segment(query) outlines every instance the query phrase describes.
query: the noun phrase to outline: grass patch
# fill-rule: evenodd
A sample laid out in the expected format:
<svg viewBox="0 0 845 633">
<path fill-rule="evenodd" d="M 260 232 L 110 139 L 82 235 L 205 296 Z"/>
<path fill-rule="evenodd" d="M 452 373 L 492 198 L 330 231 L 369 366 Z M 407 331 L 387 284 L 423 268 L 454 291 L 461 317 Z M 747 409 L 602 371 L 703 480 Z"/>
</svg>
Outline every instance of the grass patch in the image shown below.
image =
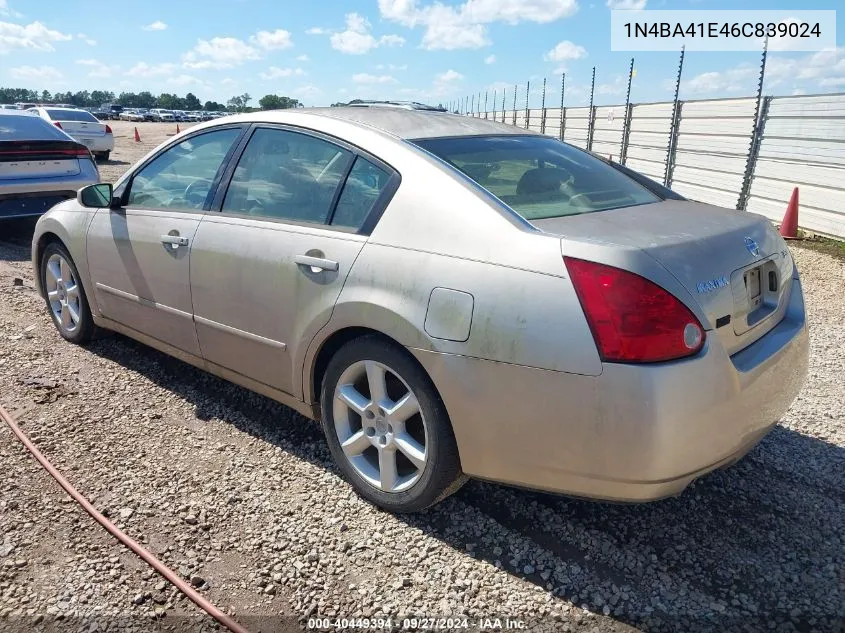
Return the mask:
<svg viewBox="0 0 845 633">
<path fill-rule="evenodd" d="M 845 241 L 836 240 L 819 236 L 808 235 L 799 230 L 798 235 L 803 239 L 787 241 L 790 247 L 802 248 L 828 254 L 841 261 L 845 261 Z"/>
</svg>

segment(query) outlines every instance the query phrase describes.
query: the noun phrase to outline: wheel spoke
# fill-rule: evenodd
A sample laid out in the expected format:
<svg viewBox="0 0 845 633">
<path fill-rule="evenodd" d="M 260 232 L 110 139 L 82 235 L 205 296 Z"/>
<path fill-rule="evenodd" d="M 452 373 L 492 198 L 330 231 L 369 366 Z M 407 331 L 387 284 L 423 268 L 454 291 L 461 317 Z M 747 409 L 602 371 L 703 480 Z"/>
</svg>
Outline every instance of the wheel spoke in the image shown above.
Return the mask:
<svg viewBox="0 0 845 633">
<path fill-rule="evenodd" d="M 80 319 L 78 311 L 75 307 L 70 304 L 67 305 L 67 310 L 69 313 L 72 325 L 77 325 Z"/>
<path fill-rule="evenodd" d="M 59 300 L 59 294 L 58 290 L 51 290 L 53 291 L 48 291 L 47 295 L 48 299 L 51 303 Z"/>
<path fill-rule="evenodd" d="M 46 269 L 46 280 L 51 287 L 55 287 L 57 283 L 61 276 L 60 267 L 55 260 L 49 260 Z"/>
<path fill-rule="evenodd" d="M 366 361 L 365 364 L 368 383 L 371 399 L 375 403 L 379 403 L 387 398 L 386 378 L 386 373 L 384 368 L 373 361 Z"/>
<path fill-rule="evenodd" d="M 354 457 L 362 453 L 372 445 L 370 441 L 367 437 L 363 429 L 361 429 L 352 435 L 340 445 L 344 452 L 348 457 Z"/>
<path fill-rule="evenodd" d="M 69 287 L 66 287 L 66 297 L 69 302 L 78 300 L 79 296 L 79 289 L 77 283 Z"/>
<path fill-rule="evenodd" d="M 392 422 L 404 422 L 421 410 L 417 399 L 412 392 L 408 392 L 406 395 L 399 399 L 391 409 L 387 411 L 389 417 Z"/>
<path fill-rule="evenodd" d="M 394 437 L 394 441 L 400 451 L 421 471 L 425 466 L 425 448 L 421 445 L 411 436 L 407 433 L 402 433 Z"/>
<path fill-rule="evenodd" d="M 383 491 L 390 492 L 396 487 L 397 477 L 396 450 L 390 449 L 381 449 L 379 452 L 379 464 L 380 486 Z"/>
<path fill-rule="evenodd" d="M 69 266 L 65 259 L 61 257 L 60 262 L 60 272 L 62 281 L 68 283 L 72 278 L 72 274 Z"/>
<path fill-rule="evenodd" d="M 347 384 L 342 386 L 339 390 L 338 396 L 344 403 L 357 413 L 363 416 L 366 409 L 370 401 L 364 396 L 351 384 Z"/>
<path fill-rule="evenodd" d="M 70 309 L 68 305 L 63 304 L 61 310 L 61 314 L 60 318 L 62 327 L 68 329 L 72 326 L 71 315 Z"/>
</svg>

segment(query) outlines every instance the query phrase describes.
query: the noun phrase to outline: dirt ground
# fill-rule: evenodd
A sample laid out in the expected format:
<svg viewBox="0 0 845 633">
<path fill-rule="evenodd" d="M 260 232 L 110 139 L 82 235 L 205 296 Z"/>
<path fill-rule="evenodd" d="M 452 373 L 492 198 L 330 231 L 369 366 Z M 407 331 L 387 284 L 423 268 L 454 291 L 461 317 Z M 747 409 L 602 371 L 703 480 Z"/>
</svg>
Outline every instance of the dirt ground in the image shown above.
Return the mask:
<svg viewBox="0 0 845 633">
<path fill-rule="evenodd" d="M 176 134 L 177 123 L 156 123 L 152 122 L 136 123 L 124 121 L 111 121 L 107 123 L 112 127 L 115 140 L 115 146 L 108 162 L 98 164 L 103 182 L 113 182 L 118 178 L 133 164 L 146 154 Z M 196 124 L 193 123 L 178 123 L 179 129 L 184 130 Z M 134 142 L 134 131 L 137 127 L 140 136 L 141 142 Z"/>
<path fill-rule="evenodd" d="M 753 452 L 733 468 L 704 477 L 678 498 L 637 506 L 585 502 L 474 481 L 439 506 L 414 516 L 391 516 L 368 505 L 338 476 L 318 427 L 286 408 L 122 337 L 110 335 L 83 348 L 60 339 L 34 286 L 29 256 L 30 222 L 0 228 L 0 402 L 71 482 L 115 522 L 252 631 L 301 630 L 315 614 L 331 620 L 322 630 L 345 630 L 334 618 L 366 617 L 394 619 L 440 616 L 458 618 L 450 630 L 493 630 L 482 619 L 509 618 L 528 629 L 558 631 L 845 631 L 845 357 L 845 262 L 791 244 L 802 275 L 811 329 L 812 359 L 807 385 L 780 424 Z M 67 496 L 0 423 L 0 631 L 211 631 L 216 626 L 131 553 L 121 547 Z M 113 122 L 117 147 L 100 174 L 110 181 L 175 131 L 175 124 Z M 434 629 L 419 620 L 403 630 Z M 142 142 L 132 140 L 137 126 Z"/>
</svg>

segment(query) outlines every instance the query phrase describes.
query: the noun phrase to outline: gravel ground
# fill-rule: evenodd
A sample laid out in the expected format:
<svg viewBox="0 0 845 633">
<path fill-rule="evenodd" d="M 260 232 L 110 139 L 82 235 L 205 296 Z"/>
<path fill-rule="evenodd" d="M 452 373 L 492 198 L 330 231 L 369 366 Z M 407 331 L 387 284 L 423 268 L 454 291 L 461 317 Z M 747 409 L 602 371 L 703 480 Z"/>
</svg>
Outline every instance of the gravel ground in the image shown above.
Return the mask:
<svg viewBox="0 0 845 633">
<path fill-rule="evenodd" d="M 286 408 L 121 337 L 109 337 L 82 349 L 61 341 L 33 288 L 24 226 L 22 242 L 0 242 L 0 400 L 45 453 L 96 506 L 219 605 L 256 631 L 292 630 L 307 616 L 439 616 L 516 619 L 531 629 L 562 631 L 845 631 L 845 328 L 845 264 L 829 255 L 793 248 L 803 276 L 811 326 L 812 356 L 807 385 L 779 426 L 740 464 L 701 479 L 679 498 L 638 506 L 590 503 L 473 482 L 439 506 L 414 517 L 394 517 L 365 504 L 339 477 L 317 427 Z M 98 616 L 101 630 L 213 629 L 208 619 L 99 528 L 47 476 L 4 427 L 0 430 L 0 628 L 75 630 L 81 618 Z M 132 147 L 114 161 L 127 160 Z"/>
</svg>

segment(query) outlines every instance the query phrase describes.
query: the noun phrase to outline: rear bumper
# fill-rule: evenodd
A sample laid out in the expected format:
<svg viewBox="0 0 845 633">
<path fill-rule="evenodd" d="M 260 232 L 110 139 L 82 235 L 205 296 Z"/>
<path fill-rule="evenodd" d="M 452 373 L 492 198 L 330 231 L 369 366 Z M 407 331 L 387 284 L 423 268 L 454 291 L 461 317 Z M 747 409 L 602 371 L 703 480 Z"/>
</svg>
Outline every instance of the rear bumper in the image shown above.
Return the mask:
<svg viewBox="0 0 845 633">
<path fill-rule="evenodd" d="M 77 191 L 48 191 L 46 192 L 35 192 L 10 196 L 0 195 L 0 220 L 38 216 L 43 214 L 55 205 L 66 200 L 75 198 Z"/>
<path fill-rule="evenodd" d="M 700 475 L 736 461 L 757 444 L 786 411 L 802 387 L 807 372 L 809 348 L 801 283 L 795 280 L 785 316 L 777 327 L 747 348 L 730 358 L 714 336 L 699 356 L 684 361 L 647 366 L 604 364 L 601 376 L 582 376 L 411 349 L 432 377 L 451 416 L 464 471 L 471 476 L 519 486 L 591 498 L 624 501 L 650 501 L 679 493 Z"/>
</svg>

